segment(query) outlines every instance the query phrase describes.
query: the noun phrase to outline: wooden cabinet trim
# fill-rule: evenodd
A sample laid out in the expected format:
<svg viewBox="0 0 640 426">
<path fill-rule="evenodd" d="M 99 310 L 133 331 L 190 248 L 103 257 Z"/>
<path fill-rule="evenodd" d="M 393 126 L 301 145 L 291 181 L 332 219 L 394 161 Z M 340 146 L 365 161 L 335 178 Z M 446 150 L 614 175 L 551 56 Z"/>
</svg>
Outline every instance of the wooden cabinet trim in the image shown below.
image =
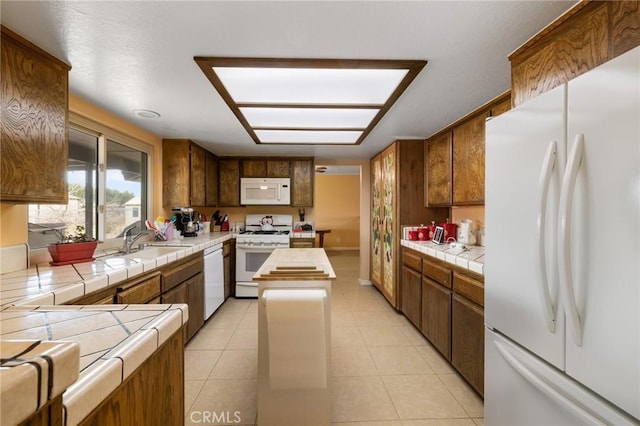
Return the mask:
<svg viewBox="0 0 640 426">
<path fill-rule="evenodd" d="M 404 265 L 413 270 L 419 273 L 423 272 L 422 271 L 422 257 L 416 253 L 411 251 L 403 250 L 403 254 L 402 257 L 403 261 L 403 265 Z"/>
<path fill-rule="evenodd" d="M 204 266 L 203 253 L 199 252 L 172 263 L 163 268 L 162 273 L 162 293 L 166 292 L 191 277 L 202 271 Z"/>
<path fill-rule="evenodd" d="M 452 271 L 433 262 L 429 259 L 423 258 L 422 267 L 422 274 L 432 279 L 438 283 L 448 288 L 452 288 L 452 284 L 451 277 Z"/>
<path fill-rule="evenodd" d="M 454 271 L 453 276 L 453 288 L 455 292 L 465 296 L 481 306 L 484 306 L 484 285 L 483 283 Z"/>
<path fill-rule="evenodd" d="M 128 284 L 125 288 L 119 287 L 116 295 L 116 303 L 121 304 L 141 304 L 149 302 L 161 294 L 161 276 L 159 272 L 157 272 L 152 275 L 143 279 L 135 280 L 135 282 Z"/>
</svg>

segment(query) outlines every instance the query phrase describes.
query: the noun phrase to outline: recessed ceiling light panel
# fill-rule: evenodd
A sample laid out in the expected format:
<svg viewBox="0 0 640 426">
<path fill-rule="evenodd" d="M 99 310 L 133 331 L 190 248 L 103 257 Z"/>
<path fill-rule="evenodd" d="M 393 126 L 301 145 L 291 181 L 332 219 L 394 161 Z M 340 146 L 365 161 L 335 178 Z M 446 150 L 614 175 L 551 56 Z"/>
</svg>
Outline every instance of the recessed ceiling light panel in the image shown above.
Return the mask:
<svg viewBox="0 0 640 426">
<path fill-rule="evenodd" d="M 213 69 L 233 99 L 238 103 L 306 104 L 338 104 L 343 105 L 366 104 L 383 105 L 409 71 L 405 69 L 320 69 L 298 68 L 234 68 L 214 67 Z"/>
<path fill-rule="evenodd" d="M 300 108 L 256 107 L 242 107 L 239 109 L 253 128 L 262 127 L 293 128 L 358 128 L 363 129 L 368 126 L 379 111 L 379 109 L 363 108 L 358 109 L 332 108 Z"/>
<path fill-rule="evenodd" d="M 260 139 L 262 143 L 297 144 L 354 144 L 358 139 L 363 131 L 308 131 L 286 130 L 256 130 L 255 132 Z"/>
<path fill-rule="evenodd" d="M 422 60 L 301 59 L 195 57 L 195 61 L 256 143 L 285 144 L 360 144 L 427 63 Z"/>
</svg>

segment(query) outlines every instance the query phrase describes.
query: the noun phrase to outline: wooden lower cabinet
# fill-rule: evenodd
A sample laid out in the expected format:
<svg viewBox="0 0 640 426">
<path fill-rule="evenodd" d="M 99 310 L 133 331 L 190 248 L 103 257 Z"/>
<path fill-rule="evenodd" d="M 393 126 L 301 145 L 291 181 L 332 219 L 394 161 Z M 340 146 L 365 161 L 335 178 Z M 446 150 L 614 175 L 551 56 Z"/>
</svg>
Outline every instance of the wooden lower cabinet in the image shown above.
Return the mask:
<svg viewBox="0 0 640 426">
<path fill-rule="evenodd" d="M 224 299 L 235 295 L 235 253 L 236 251 L 235 246 L 235 239 L 224 241 L 223 250 L 224 288 Z"/>
<path fill-rule="evenodd" d="M 290 248 L 314 248 L 315 246 L 315 238 L 294 238 L 290 239 Z"/>
<path fill-rule="evenodd" d="M 402 311 L 405 315 L 417 328 L 421 328 L 422 315 L 421 314 L 421 274 L 408 267 L 403 265 L 402 270 L 401 282 L 402 284 L 401 303 Z"/>
<path fill-rule="evenodd" d="M 472 302 L 460 295 L 454 293 L 453 297 L 452 316 L 452 356 L 451 360 L 452 364 L 479 394 L 483 395 L 484 375 L 484 311 L 482 307 Z"/>
<path fill-rule="evenodd" d="M 204 291 L 204 277 L 203 273 L 199 273 L 186 281 L 186 302 L 189 307 L 189 319 L 187 329 L 187 340 L 190 340 L 204 324 L 205 311 L 204 302 L 205 298 Z"/>
<path fill-rule="evenodd" d="M 161 277 L 160 272 L 157 271 L 149 275 L 129 281 L 126 285 L 118 286 L 115 298 L 116 303 L 121 304 L 144 304 L 149 303 L 161 295 Z"/>
<path fill-rule="evenodd" d="M 451 361 L 451 305 L 452 291 L 427 277 L 422 276 L 422 323 L 421 330 L 426 337 L 447 360 Z"/>
<path fill-rule="evenodd" d="M 183 332 L 179 329 L 139 367 L 105 400 L 79 424 L 83 426 L 94 425 L 151 425 L 182 426 L 184 422 L 185 409 L 184 404 L 184 347 Z"/>
<path fill-rule="evenodd" d="M 402 285 L 401 289 L 402 311 L 406 316 L 479 394 L 483 396 L 484 374 L 484 289 L 483 277 L 410 249 L 403 248 Z"/>
</svg>

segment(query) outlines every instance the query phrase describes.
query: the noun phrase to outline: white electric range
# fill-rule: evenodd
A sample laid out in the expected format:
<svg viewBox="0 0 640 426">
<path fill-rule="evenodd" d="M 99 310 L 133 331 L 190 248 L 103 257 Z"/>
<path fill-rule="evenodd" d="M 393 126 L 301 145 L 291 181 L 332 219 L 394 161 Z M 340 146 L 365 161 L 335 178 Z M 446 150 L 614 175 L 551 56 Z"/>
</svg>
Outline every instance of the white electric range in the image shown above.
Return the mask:
<svg viewBox="0 0 640 426">
<path fill-rule="evenodd" d="M 288 248 L 290 237 L 293 227 L 293 215 L 250 214 L 245 217 L 245 230 L 236 236 L 236 287 L 235 296 L 242 298 L 258 298 L 258 283 L 252 280 L 254 275 L 273 251 L 277 248 Z"/>
</svg>

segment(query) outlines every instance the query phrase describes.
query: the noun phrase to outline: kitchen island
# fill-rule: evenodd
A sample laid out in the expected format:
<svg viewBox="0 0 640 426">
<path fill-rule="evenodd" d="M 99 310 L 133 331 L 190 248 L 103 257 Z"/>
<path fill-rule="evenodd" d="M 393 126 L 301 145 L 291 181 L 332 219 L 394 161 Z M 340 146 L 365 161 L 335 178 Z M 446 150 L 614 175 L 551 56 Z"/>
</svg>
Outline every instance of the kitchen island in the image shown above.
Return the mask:
<svg viewBox="0 0 640 426">
<path fill-rule="evenodd" d="M 324 250 L 320 248 L 300 249 L 275 249 L 252 278 L 258 282 L 258 422 L 259 426 L 311 424 L 328 426 L 331 422 L 331 403 L 329 389 L 331 326 L 331 283 L 337 278 Z"/>
</svg>

